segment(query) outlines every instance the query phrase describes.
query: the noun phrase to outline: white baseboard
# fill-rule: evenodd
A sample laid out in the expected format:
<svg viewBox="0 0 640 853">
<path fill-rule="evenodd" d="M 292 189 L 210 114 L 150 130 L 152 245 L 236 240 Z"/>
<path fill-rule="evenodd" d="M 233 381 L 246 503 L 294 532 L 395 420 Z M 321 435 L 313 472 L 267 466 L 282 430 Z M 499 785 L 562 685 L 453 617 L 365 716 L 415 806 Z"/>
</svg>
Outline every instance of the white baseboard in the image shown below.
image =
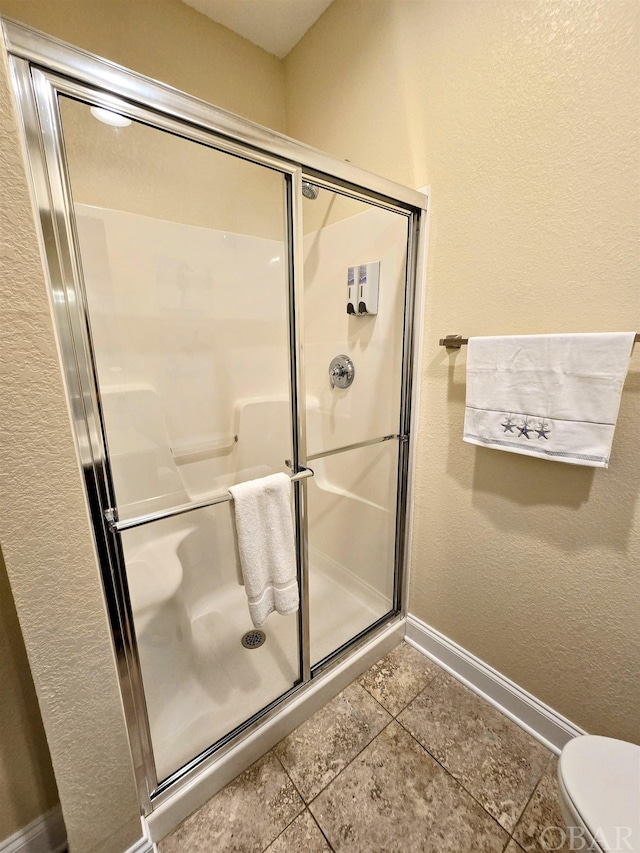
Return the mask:
<svg viewBox="0 0 640 853">
<path fill-rule="evenodd" d="M 31 822 L 31 823 L 0 843 L 0 853 L 61 853 L 67 849 L 67 842 L 66 831 L 60 806 L 58 806 Z M 156 845 L 151 841 L 144 823 L 142 827 L 143 836 L 124 853 L 158 853 Z"/>
<path fill-rule="evenodd" d="M 67 839 L 61 808 L 57 806 L 38 818 L 9 837 L 0 842 L 0 853 L 59 853 L 66 849 Z"/>
<path fill-rule="evenodd" d="M 487 664 L 444 635 L 412 615 L 407 615 L 406 641 L 432 659 L 452 675 L 516 723 L 552 751 L 559 754 L 563 746 L 574 737 L 585 734 L 583 730 Z"/>
<path fill-rule="evenodd" d="M 239 743 L 231 748 L 155 806 L 151 814 L 145 818 L 150 838 L 158 842 L 172 831 L 190 814 L 202 805 L 219 790 L 273 747 L 283 738 L 328 702 L 356 678 L 401 642 L 405 633 L 405 619 L 398 619 L 378 633 L 354 652 L 347 659 L 316 678 L 298 694 L 284 704 L 280 712 L 253 731 Z"/>
<path fill-rule="evenodd" d="M 124 852 L 127 853 L 158 853 L 157 847 L 151 839 L 149 835 L 148 828 L 144 819 L 142 819 L 142 826 L 143 836 L 133 845 Z"/>
</svg>

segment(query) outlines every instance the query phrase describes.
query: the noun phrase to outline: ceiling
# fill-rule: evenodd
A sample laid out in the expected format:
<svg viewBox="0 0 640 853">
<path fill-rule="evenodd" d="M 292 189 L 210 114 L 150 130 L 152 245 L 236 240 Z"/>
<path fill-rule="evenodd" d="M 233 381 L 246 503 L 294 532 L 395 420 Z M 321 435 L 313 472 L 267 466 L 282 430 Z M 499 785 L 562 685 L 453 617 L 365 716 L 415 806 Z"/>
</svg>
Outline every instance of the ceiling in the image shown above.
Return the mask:
<svg viewBox="0 0 640 853">
<path fill-rule="evenodd" d="M 333 0 L 182 0 L 188 5 L 279 58 L 284 58 L 330 4 Z"/>
</svg>

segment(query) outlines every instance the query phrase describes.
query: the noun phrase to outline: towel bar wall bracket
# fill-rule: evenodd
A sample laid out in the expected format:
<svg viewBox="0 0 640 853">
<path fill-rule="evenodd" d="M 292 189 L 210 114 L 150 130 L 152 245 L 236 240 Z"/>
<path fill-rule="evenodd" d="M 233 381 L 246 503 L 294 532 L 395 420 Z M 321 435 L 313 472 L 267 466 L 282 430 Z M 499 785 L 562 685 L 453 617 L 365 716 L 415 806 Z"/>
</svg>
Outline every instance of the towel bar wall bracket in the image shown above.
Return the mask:
<svg viewBox="0 0 640 853">
<path fill-rule="evenodd" d="M 443 346 L 449 349 L 460 349 L 463 345 L 467 345 L 469 340 L 468 338 L 464 338 L 460 335 L 446 335 L 445 337 L 439 340 L 439 346 Z M 640 334 L 636 334 L 634 341 L 636 343 L 640 343 Z"/>
</svg>

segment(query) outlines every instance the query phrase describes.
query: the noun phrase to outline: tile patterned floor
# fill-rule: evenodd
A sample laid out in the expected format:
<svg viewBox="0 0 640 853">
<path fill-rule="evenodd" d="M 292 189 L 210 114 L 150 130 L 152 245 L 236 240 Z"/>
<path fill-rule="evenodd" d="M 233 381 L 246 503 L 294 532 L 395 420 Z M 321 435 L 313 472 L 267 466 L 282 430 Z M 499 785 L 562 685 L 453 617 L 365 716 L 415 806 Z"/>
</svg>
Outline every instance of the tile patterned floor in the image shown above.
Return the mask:
<svg viewBox="0 0 640 853">
<path fill-rule="evenodd" d="M 566 851 L 561 842 L 564 828 L 557 801 L 556 758 L 533 738 L 405 642 L 369 670 L 192 815 L 159 844 L 160 853 L 346 853 L 545 853 L 549 850 Z"/>
</svg>

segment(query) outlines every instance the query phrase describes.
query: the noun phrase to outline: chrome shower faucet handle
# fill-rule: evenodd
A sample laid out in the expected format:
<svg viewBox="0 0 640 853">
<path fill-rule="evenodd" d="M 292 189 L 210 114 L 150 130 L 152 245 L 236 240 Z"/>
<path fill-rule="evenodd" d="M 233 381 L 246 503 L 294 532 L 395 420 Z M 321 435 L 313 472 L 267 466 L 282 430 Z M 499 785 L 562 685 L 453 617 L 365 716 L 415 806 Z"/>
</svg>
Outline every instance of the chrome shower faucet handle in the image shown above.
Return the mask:
<svg viewBox="0 0 640 853">
<path fill-rule="evenodd" d="M 341 354 L 332 359 L 329 368 L 329 376 L 332 389 L 336 387 L 343 389 L 348 388 L 353 382 L 355 374 L 355 368 L 352 361 L 347 355 Z"/>
</svg>

